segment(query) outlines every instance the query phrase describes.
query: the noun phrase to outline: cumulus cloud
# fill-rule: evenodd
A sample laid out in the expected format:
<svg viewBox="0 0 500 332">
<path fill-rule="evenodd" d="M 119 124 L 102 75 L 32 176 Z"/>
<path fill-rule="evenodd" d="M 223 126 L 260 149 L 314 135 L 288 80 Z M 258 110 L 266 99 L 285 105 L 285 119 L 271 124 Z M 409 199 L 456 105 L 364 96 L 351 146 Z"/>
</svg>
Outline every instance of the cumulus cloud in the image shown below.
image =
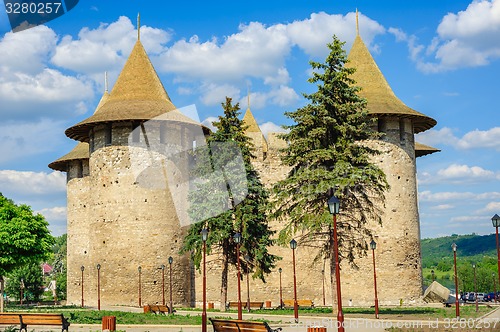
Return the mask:
<svg viewBox="0 0 500 332">
<path fill-rule="evenodd" d="M 496 127 L 486 130 L 481 130 L 477 129 L 467 133 L 461 138 L 457 137 L 450 128 L 445 127 L 438 130 L 432 129 L 416 135 L 416 140 L 424 144 L 431 145 L 441 145 L 443 144 L 452 146 L 457 149 L 470 149 L 485 148 L 500 151 L 500 127 Z"/>
<path fill-rule="evenodd" d="M 58 207 L 44 208 L 33 212 L 43 215 L 49 223 L 49 229 L 53 236 L 59 236 L 65 234 L 67 230 L 66 224 L 67 222 L 67 211 L 66 207 L 56 206 Z"/>
<path fill-rule="evenodd" d="M 419 201 L 424 202 L 431 202 L 438 203 L 450 201 L 456 201 L 471 200 L 478 201 L 489 200 L 493 200 L 500 199 L 500 192 L 486 192 L 478 194 L 470 192 L 441 192 L 423 191 L 418 193 Z"/>
<path fill-rule="evenodd" d="M 470 166 L 466 165 L 452 164 L 446 168 L 438 171 L 437 174 L 440 180 L 455 183 L 467 183 L 472 181 L 477 182 L 493 180 L 497 177 L 493 171 L 486 170 L 478 166 Z"/>
<path fill-rule="evenodd" d="M 7 170 L 0 170 L 0 186 L 4 192 L 12 193 L 14 195 L 42 195 L 65 192 L 66 188 L 66 175 L 60 172 L 54 171 L 50 173 L 25 171 Z"/>
<path fill-rule="evenodd" d="M 267 139 L 269 133 L 283 133 L 287 131 L 280 126 L 272 122 L 265 122 L 259 126 L 262 132 Z"/>
<path fill-rule="evenodd" d="M 393 28 L 388 30 L 400 41 L 407 42 L 411 57 L 415 62 L 418 69 L 424 72 L 433 73 L 468 67 L 474 67 L 486 65 L 493 60 L 500 58 L 500 0 L 476 0 L 469 4 L 466 9 L 457 13 L 449 13 L 444 16 L 437 29 L 437 35 L 428 46 L 419 44 L 416 36 L 408 36 L 403 31 Z"/>
<path fill-rule="evenodd" d="M 213 122 L 218 121 L 218 118 L 216 117 L 209 117 L 207 118 L 200 123 L 205 126 L 214 132 L 217 130 L 215 126 L 214 127 Z"/>
<path fill-rule="evenodd" d="M 236 87 L 232 85 L 228 84 L 221 84 L 209 83 L 201 86 L 200 90 L 202 94 L 200 98 L 203 104 L 210 106 L 219 105 L 225 101 L 226 96 L 237 100 L 240 94 L 240 90 Z"/>
</svg>

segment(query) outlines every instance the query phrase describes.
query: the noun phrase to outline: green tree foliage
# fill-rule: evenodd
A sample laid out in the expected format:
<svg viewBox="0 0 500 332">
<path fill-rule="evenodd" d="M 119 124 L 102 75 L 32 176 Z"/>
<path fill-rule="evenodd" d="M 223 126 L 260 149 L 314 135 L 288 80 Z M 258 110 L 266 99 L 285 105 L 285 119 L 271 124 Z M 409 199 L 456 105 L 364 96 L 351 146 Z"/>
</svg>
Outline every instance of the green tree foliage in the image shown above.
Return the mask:
<svg viewBox="0 0 500 332">
<path fill-rule="evenodd" d="M 20 299 L 21 280 L 24 285 L 23 296 L 23 301 L 39 301 L 42 294 L 43 294 L 45 285 L 44 284 L 41 265 L 38 263 L 28 263 L 14 270 L 7 276 L 6 289 L 5 289 L 8 296 L 12 299 Z"/>
<path fill-rule="evenodd" d="M 290 144 L 283 151 L 282 162 L 292 168 L 285 180 L 276 183 L 274 189 L 273 216 L 287 222 L 280 234 L 280 242 L 286 242 L 300 231 L 299 245 L 307 245 L 320 246 L 322 250 L 316 259 L 329 258 L 333 276 L 335 261 L 333 255 L 332 218 L 328 211 L 327 201 L 334 194 L 341 202 L 341 211 L 338 219 L 339 249 L 340 257 L 353 264 L 356 256 L 365 254 L 371 239 L 371 233 L 364 225 L 369 221 L 380 221 L 380 207 L 384 199 L 384 191 L 389 188 L 383 171 L 369 160 L 379 152 L 366 143 L 379 135 L 370 128 L 372 122 L 366 109 L 366 101 L 358 96 L 359 89 L 351 77 L 356 69 L 344 67 L 348 57 L 342 48 L 344 44 L 335 35 L 332 42 L 328 44 L 330 52 L 324 63 L 311 62 L 313 73 L 308 82 L 316 85 L 317 90 L 311 94 L 303 94 L 310 104 L 291 112 L 284 113 L 296 123 L 284 127 L 290 131 L 280 136 Z M 332 276 L 332 290 L 334 281 Z"/>
<path fill-rule="evenodd" d="M 199 220 L 210 211 L 217 211 L 222 207 L 223 212 L 219 214 L 213 213 L 211 217 L 193 224 L 184 240 L 183 252 L 190 251 L 195 264 L 199 269 L 202 256 L 202 242 L 200 233 L 203 228 L 209 229 L 209 236 L 206 244 L 208 253 L 216 254 L 222 267 L 221 282 L 221 303 L 227 303 L 227 284 L 228 266 L 236 264 L 236 244 L 232 236 L 237 232 L 242 234 L 240 261 L 244 272 L 253 272 L 253 277 L 265 281 L 265 275 L 271 272 L 278 257 L 269 253 L 267 248 L 273 244 L 272 236 L 273 232 L 268 225 L 266 211 L 269 194 L 263 185 L 258 174 L 251 164 L 253 145 L 244 132 L 246 128 L 240 118 L 239 104 L 233 105 L 230 97 L 222 105 L 224 112 L 213 125 L 218 129 L 207 138 L 207 146 L 199 147 L 195 154 L 196 165 L 192 171 L 195 176 L 202 179 L 195 184 L 196 189 L 189 196 L 190 205 L 189 214 L 192 219 Z M 248 255 L 251 263 L 247 264 L 243 257 Z M 242 168 L 237 167 L 240 160 Z"/>
<path fill-rule="evenodd" d="M 62 300 L 66 299 L 67 279 L 67 233 L 55 238 L 55 242 L 52 248 L 53 256 L 52 262 L 53 270 L 50 279 L 56 280 L 57 289 L 56 291 L 57 299 Z"/>
<path fill-rule="evenodd" d="M 0 193 L 0 276 L 2 279 L 1 287 L 3 291 L 3 277 L 17 268 L 32 263 L 39 263 L 49 257 L 52 244 L 55 242 L 48 229 L 48 223 L 41 214 L 34 214 L 30 207 L 26 205 L 16 205 L 13 201 L 6 198 Z M 0 310 L 3 310 L 3 297 L 1 298 Z"/>
</svg>

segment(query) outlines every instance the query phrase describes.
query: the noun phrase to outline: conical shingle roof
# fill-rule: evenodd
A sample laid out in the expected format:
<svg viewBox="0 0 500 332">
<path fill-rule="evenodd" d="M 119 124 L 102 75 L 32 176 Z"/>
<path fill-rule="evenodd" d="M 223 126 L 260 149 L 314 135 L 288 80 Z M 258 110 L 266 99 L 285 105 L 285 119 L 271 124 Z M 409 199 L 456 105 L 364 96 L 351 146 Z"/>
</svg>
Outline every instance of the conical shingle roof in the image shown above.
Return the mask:
<svg viewBox="0 0 500 332">
<path fill-rule="evenodd" d="M 244 125 L 248 128 L 244 131 L 249 134 L 250 137 L 256 136 L 260 138 L 261 138 L 262 145 L 261 147 L 264 153 L 268 151 L 268 145 L 266 140 L 250 109 L 251 108 L 247 108 L 243 118 Z M 258 142 L 254 142 L 254 144 L 256 143 Z"/>
<path fill-rule="evenodd" d="M 90 129 L 97 124 L 107 122 L 133 120 L 148 120 L 156 117 L 162 114 L 176 109 L 164 88 L 140 40 L 138 40 L 135 45 L 127 61 L 114 86 L 108 99 L 96 113 L 87 119 L 69 128 L 65 132 L 67 136 L 76 140 L 88 142 Z"/>
<path fill-rule="evenodd" d="M 394 116 L 411 118 L 413 123 L 415 133 L 423 132 L 435 126 L 437 122 L 433 119 L 406 106 L 394 93 L 359 35 L 357 35 L 354 42 L 348 57 L 349 62 L 345 66 L 356 68 L 356 72 L 351 76 L 362 89 L 359 95 L 368 101 L 367 107 L 370 113 L 377 116 L 390 115 Z"/>
<path fill-rule="evenodd" d="M 439 152 L 442 150 L 417 142 L 415 142 L 415 156 L 418 157 L 424 156 L 430 154 L 437 152 Z"/>
</svg>

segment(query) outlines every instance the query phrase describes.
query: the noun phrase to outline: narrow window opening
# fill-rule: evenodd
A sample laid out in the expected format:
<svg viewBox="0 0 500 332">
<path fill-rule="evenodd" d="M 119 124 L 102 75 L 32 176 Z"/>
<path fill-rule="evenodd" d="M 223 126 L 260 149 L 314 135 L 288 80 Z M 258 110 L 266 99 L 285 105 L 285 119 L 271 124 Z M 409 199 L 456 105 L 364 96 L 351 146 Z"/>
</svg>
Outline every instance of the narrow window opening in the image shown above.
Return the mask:
<svg viewBox="0 0 500 332">
<path fill-rule="evenodd" d="M 94 140 L 94 133 L 92 129 L 90 133 L 89 143 L 89 147 L 90 153 L 93 153 L 95 149 Z"/>
<path fill-rule="evenodd" d="M 78 166 L 77 173 L 77 177 L 79 178 L 83 178 L 83 164 L 81 160 L 79 161 L 78 162 L 77 168 Z"/>
<path fill-rule="evenodd" d="M 112 126 L 111 124 L 107 124 L 105 130 L 105 146 L 110 146 L 112 142 Z"/>
<path fill-rule="evenodd" d="M 404 119 L 400 119 L 399 122 L 399 128 L 400 140 L 400 144 L 402 144 L 402 145 L 406 143 L 405 134 L 405 124 Z"/>
</svg>

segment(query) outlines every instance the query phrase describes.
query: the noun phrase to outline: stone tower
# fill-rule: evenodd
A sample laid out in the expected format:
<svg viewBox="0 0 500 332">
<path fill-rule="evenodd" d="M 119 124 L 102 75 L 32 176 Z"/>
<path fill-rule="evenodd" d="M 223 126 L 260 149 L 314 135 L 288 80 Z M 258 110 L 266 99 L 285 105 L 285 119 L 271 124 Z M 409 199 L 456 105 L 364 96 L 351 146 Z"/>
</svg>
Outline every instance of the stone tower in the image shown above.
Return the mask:
<svg viewBox="0 0 500 332">
<path fill-rule="evenodd" d="M 144 303 L 163 303 L 163 273 L 169 273 L 168 257 L 173 256 L 173 299 L 176 304 L 191 305 L 193 301 L 194 276 L 189 256 L 178 256 L 185 228 L 181 227 L 180 219 L 186 209 L 175 205 L 175 201 L 187 202 L 186 173 L 186 159 L 172 163 L 173 158 L 192 148 L 197 140 L 203 140 L 202 127 L 176 110 L 157 75 L 139 39 L 131 53 L 111 92 L 105 93 L 94 114 L 90 117 L 66 130 L 67 136 L 80 142 L 72 152 L 48 165 L 54 169 L 67 172 L 68 221 L 67 225 L 68 243 L 67 267 L 68 273 L 67 303 L 80 304 L 83 278 L 84 305 L 96 306 L 98 301 L 98 281 L 100 285 L 100 305 L 136 305 Z M 176 183 L 175 195 L 169 188 L 171 183 Z M 166 166 L 169 170 L 168 175 L 160 170 Z M 169 298 L 168 287 L 165 287 L 165 298 Z"/>
</svg>

